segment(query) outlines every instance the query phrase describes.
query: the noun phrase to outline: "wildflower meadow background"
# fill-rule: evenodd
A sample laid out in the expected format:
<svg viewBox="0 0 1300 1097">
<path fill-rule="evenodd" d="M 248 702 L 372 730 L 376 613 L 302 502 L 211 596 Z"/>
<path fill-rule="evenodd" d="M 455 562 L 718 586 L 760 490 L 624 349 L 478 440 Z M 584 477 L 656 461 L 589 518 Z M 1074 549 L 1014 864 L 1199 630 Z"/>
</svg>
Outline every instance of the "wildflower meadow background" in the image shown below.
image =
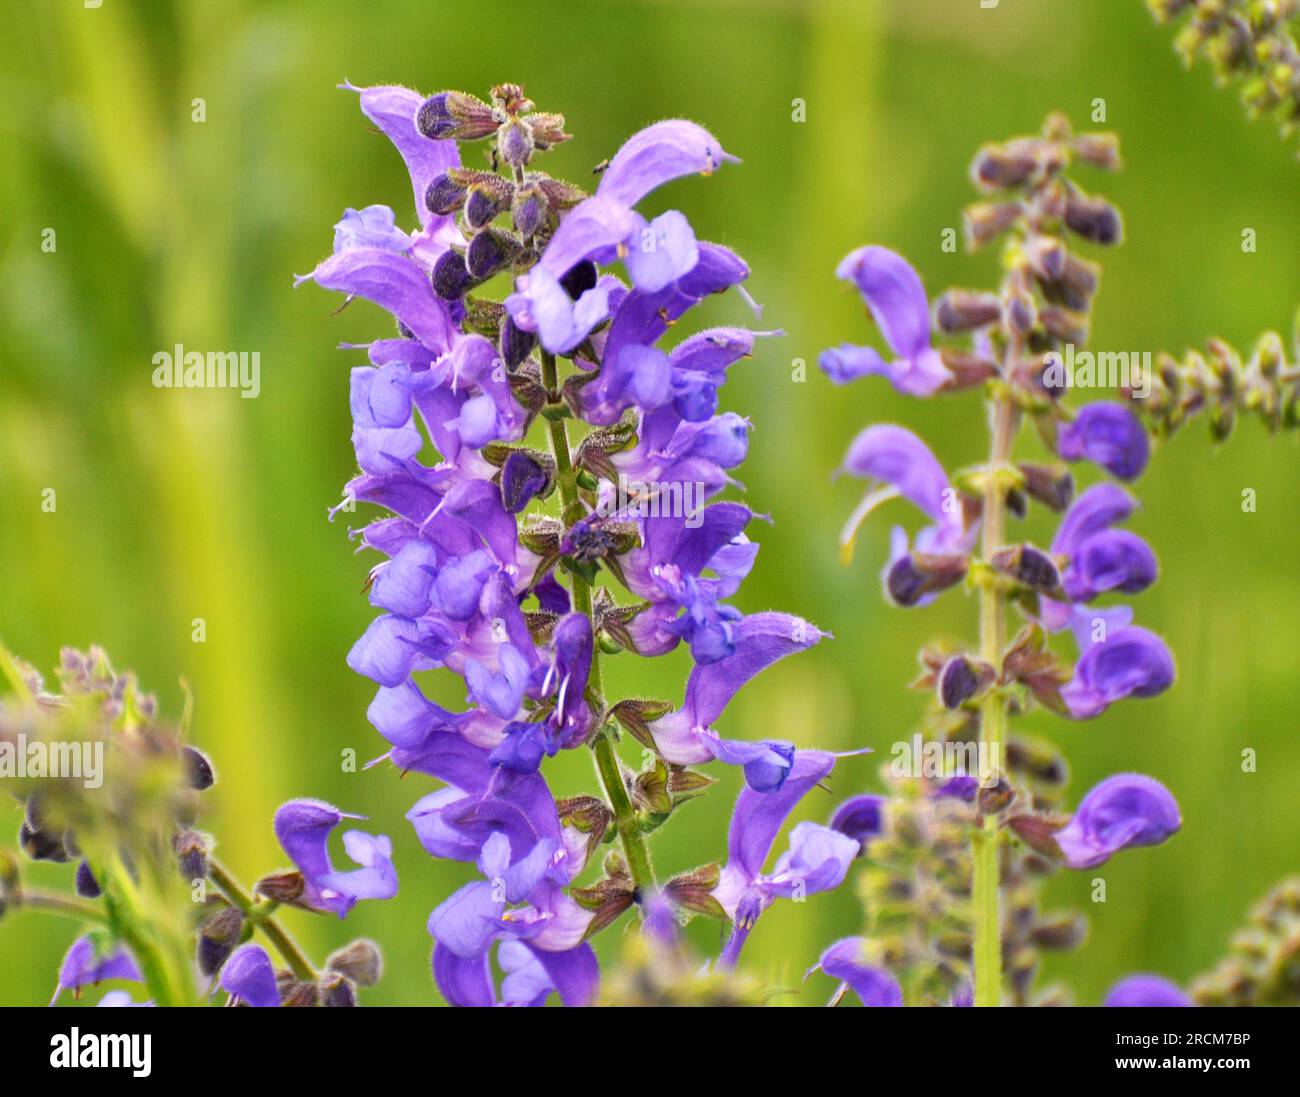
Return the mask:
<svg viewBox="0 0 1300 1097">
<path fill-rule="evenodd" d="M 844 253 L 871 241 L 906 253 L 930 289 L 994 281 L 996 257 L 940 247 L 972 195 L 965 168 L 983 141 L 1034 130 L 1051 110 L 1121 137 L 1125 166 L 1104 188 L 1125 216 L 1126 246 L 1108 256 L 1091 332 L 1093 350 L 1180 352 L 1217 334 L 1244 348 L 1268 328 L 1289 336 L 1300 292 L 1299 165 L 1268 123 L 1250 124 L 1202 66 L 1187 73 L 1140 0 L 1000 0 L 646 0 L 457 4 L 426 0 L 105 0 L 8 3 L 0 73 L 0 633 L 7 647 L 48 672 L 63 645 L 101 644 L 175 715 L 193 691 L 192 740 L 215 758 L 220 779 L 206 801 L 224 861 L 249 879 L 284 861 L 269 821 L 284 800 L 314 795 L 368 816 L 367 831 L 391 836 L 402 889 L 393 901 L 359 904 L 346 924 L 289 911 L 284 918 L 317 955 L 364 934 L 383 943 L 388 970 L 367 1003 L 435 1003 L 426 915 L 475 870 L 428 858 L 403 814 L 432 784 L 387 767 L 345 773 L 345 750 L 365 760 L 383 749 L 364 716 L 374 688 L 343 660 L 374 614 L 360 590 L 369 562 L 353 556 L 346 528 L 361 516 L 325 517 L 354 469 L 344 342 L 367 342 L 390 321 L 363 301 L 330 318 L 338 298 L 292 281 L 317 263 L 345 206 L 410 207 L 409 179 L 384 136 L 368 130 L 343 82 L 473 91 L 515 80 L 576 137 L 546 155 L 546 170 L 592 187 L 591 168 L 633 132 L 664 116 L 699 120 L 743 163 L 655 194 L 655 212 L 682 203 L 699 235 L 744 254 L 766 327 L 786 330 L 733 370 L 721 402 L 754 422 L 743 478 L 751 505 L 775 523 L 752 530 L 762 554 L 735 602 L 747 614 L 779 607 L 836 636 L 759 677 L 728 707 L 721 733 L 829 750 L 876 749 L 836 764 L 832 796 L 813 790 L 791 818 L 823 821 L 846 795 L 876 790 L 892 743 L 910 738 L 927 698 L 903 687 L 917 676 L 916 649 L 938 631 L 970 637 L 972 604 L 955 593 L 919 616 L 882 604 L 878 579 L 889 523 L 867 525 L 850 567 L 840 565 L 836 537 L 858 486 L 831 480 L 847 439 L 867 421 L 906 421 L 948 465 L 971 462 L 984 448 L 979 394 L 915 403 L 880 384 L 833 388 L 814 365 L 822 348 L 865 331 L 861 298 L 833 274 Z M 1123 973 L 1153 970 L 1181 983 L 1212 966 L 1255 899 L 1300 864 L 1297 500 L 1296 444 L 1247 418 L 1221 448 L 1197 422 L 1164 444 L 1141 484 L 1142 511 L 1128 524 L 1158 551 L 1162 579 L 1142 596 L 1143 623 L 1169 640 L 1180 676 L 1169 693 L 1052 730 L 1071 761 L 1073 797 L 1117 770 L 1153 774 L 1177 796 L 1184 828 L 1159 851 L 1136 851 L 1105 865 L 1106 903 L 1090 902 L 1091 871 L 1056 875 L 1046 898 L 1087 911 L 1092 933 L 1081 950 L 1045 962 L 1090 1005 Z M 862 930 L 862 906 L 848 887 L 768 910 L 745 955 L 770 984 L 794 988 L 828 942 Z M 45 1001 L 73 926 L 18 911 L 0 921 L 0 1005 Z M 715 766 L 725 791 L 686 806 L 654 844 L 661 877 L 719 858 L 739 772 Z M 153 355 L 176 347 L 258 353 L 261 391 L 155 389 Z M 660 660 L 604 659 L 607 692 L 678 699 L 691 656 L 683 648 Z M 591 761 L 572 750 L 546 763 L 557 796 L 594 790 Z M 462 687 L 450 674 L 429 683 L 430 699 L 453 706 Z M 688 932 L 704 948 L 717 949 L 717 926 L 698 922 Z M 0 835 L 18 831 L 21 807 L 0 804 Z M 1053 521 L 1040 513 L 1026 533 L 1047 544 Z M 714 300 L 698 310 L 709 323 L 729 322 Z M 26 870 L 36 882 L 66 874 L 40 864 Z M 821 1005 L 824 989 L 782 1000 Z M 618 947 L 618 932 L 596 940 L 601 954 Z"/>
</svg>

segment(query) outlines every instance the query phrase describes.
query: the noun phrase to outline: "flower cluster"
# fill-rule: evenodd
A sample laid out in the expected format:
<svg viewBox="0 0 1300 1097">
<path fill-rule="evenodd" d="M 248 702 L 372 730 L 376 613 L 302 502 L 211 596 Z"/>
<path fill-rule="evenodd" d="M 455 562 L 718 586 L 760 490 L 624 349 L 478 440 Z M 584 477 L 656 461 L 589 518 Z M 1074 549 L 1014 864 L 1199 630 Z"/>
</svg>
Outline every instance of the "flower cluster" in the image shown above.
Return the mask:
<svg viewBox="0 0 1300 1097">
<path fill-rule="evenodd" d="M 259 880 L 251 895 L 216 857 L 214 838 L 195 829 L 201 794 L 217 781 L 211 760 L 158 717 L 155 699 L 139 690 L 133 675 L 116 673 L 102 650 L 63 649 L 57 693 L 48 692 L 39 673 L 0 650 L 0 666 L 15 689 L 0 710 L 0 776 L 14 779 L 13 791 L 25 804 L 18 844 L 30 860 L 76 863 L 71 895 L 27 886 L 17 858 L 0 848 L 0 910 L 25 907 L 65 915 L 91 927 L 71 945 L 59 970 L 55 997 L 112 979 L 143 983 L 148 1000 L 138 1004 L 127 990 L 112 990 L 99 1005 L 196 1005 L 203 990 L 225 989 L 233 1005 L 356 1006 L 356 988 L 377 981 L 382 961 L 376 945 L 360 939 L 331 956 L 318 972 L 275 918 L 281 904 L 343 917 L 359 899 L 390 899 L 398 890 L 389 841 L 354 829 L 343 834 L 344 849 L 359 868 L 337 872 L 328 849 L 330 834 L 346 816 L 322 801 L 292 800 L 276 812 L 275 832 L 294 867 Z M 277 970 L 267 950 L 248 939 L 257 931 L 274 947 L 285 965 Z"/>
<path fill-rule="evenodd" d="M 952 797 L 967 802 L 968 809 L 902 808 L 884 813 L 913 827 L 909 846 L 931 851 L 937 907 L 909 890 L 917 881 L 906 879 L 895 897 L 906 900 L 902 947 L 874 949 L 884 964 L 920 958 L 944 978 L 924 992 L 932 998 L 944 985 L 957 994 L 969 966 L 978 1005 L 1002 1001 L 1004 958 L 1013 1001 L 1027 1001 L 1036 947 L 1073 945 L 1082 937 L 1071 919 L 1039 924 L 1032 905 L 1033 877 L 1054 864 L 1091 869 L 1122 849 L 1162 842 L 1181 827 L 1177 804 L 1161 783 L 1139 774 L 1111 777 L 1086 794 L 1071 817 L 1055 813 L 1065 763 L 1051 765 L 1047 782 L 1035 773 L 1035 747 L 1006 732 L 1006 717 L 1040 707 L 1074 720 L 1094 719 L 1119 700 L 1157 696 L 1175 681 L 1173 658 L 1158 635 L 1133 623 L 1132 609 L 1098 600 L 1139 593 L 1156 581 L 1158 562 L 1144 539 L 1122 526 L 1138 510 L 1136 497 L 1114 483 L 1100 482 L 1077 495 L 1068 463 L 1089 462 L 1125 483 L 1141 476 L 1151 449 L 1143 422 L 1126 404 L 1104 400 L 1071 408 L 1056 370 L 1066 349 L 1086 342 L 1099 271 L 1077 251 L 1079 240 L 1107 247 L 1122 239 L 1121 217 L 1105 200 L 1082 190 L 1066 173 L 1075 161 L 1108 169 L 1118 166 L 1118 147 L 1109 135 L 1075 135 L 1061 116 L 1052 116 L 1040 135 L 983 147 L 972 165 L 972 179 L 989 198 L 965 211 L 968 242 L 974 250 L 1005 234 L 1004 277 L 996 293 L 951 288 L 931 303 L 920 276 L 904 258 L 880 246 L 850 252 L 836 272 L 860 292 L 891 354 L 852 344 L 825 351 L 819 363 L 835 384 L 881 375 L 900 392 L 922 398 L 983 387 L 989 403 L 992 446 L 987 463 L 950 474 L 916 434 L 893 423 L 869 426 L 850 445 L 842 470 L 869 483 L 845 528 L 840 542 L 847 558 L 863 521 L 880 506 L 901 496 L 922 512 L 926 523 L 912 535 L 896 527 L 882 578 L 887 599 L 900 607 L 922 606 L 963 581 L 981 598 L 980 644 L 977 649 L 926 648 L 921 685 L 935 690 L 935 707 L 925 729 L 932 740 L 976 747 L 987 755 L 979 775 L 961 767 L 920 792 L 920 805 Z M 879 1005 L 895 1000 L 880 963 L 863 985 L 863 947 L 839 943 L 821 966 L 842 966 L 845 982 Z M 1007 517 L 1026 518 L 1032 501 L 1062 515 L 1049 549 L 1009 536 Z M 1031 421 L 1052 456 L 1048 463 L 1015 462 L 1012 450 L 1020 427 Z M 889 888 L 900 866 L 916 866 L 916 856 L 892 860 L 888 843 L 866 846 Z M 1081 653 L 1071 670 L 1052 649 L 1049 635 L 1072 632 Z M 1005 611 L 1013 604 L 1025 615 L 1025 628 L 1008 638 Z"/>
<path fill-rule="evenodd" d="M 704 128 L 685 120 L 660 121 L 632 136 L 602 168 L 593 194 L 538 169 L 537 156 L 568 138 L 562 116 L 538 111 L 518 85 L 499 85 L 488 102 L 458 91 L 424 96 L 400 87 L 358 88 L 361 109 L 396 145 L 412 178 L 418 226 L 408 234 L 384 206 L 347 211 L 336 227 L 333 253 L 308 276 L 325 288 L 368 299 L 394 315 L 397 335 L 367 344 L 368 364 L 352 370 L 353 441 L 360 472 L 345 488 L 345 507 L 370 502 L 389 513 L 359 531 L 360 543 L 387 558 L 371 570 L 366 589 L 379 614 L 353 648 L 347 662 L 378 687 L 368 713 L 392 764 L 442 781 L 407 814 L 430 855 L 475 864 L 482 878 L 449 896 L 429 917 L 436 984 L 453 1004 L 539 1004 L 554 992 L 569 1005 L 593 1001 L 599 976 L 588 938 L 634 904 L 651 932 L 672 937 L 674 920 L 701 913 L 734 921 L 729 964 L 761 911 L 778 896 L 835 886 L 857 846 L 825 827 L 796 830 L 790 853 L 763 872 L 776 833 L 799 797 L 830 771 L 835 758 L 785 742 L 724 739 L 714 728 L 735 692 L 766 666 L 823 638 L 812 624 L 779 612 L 744 615 L 729 603 L 753 565 L 757 546 L 745 535 L 755 513 L 739 502 L 715 500 L 747 453 L 749 421 L 718 408 L 718 389 L 764 333 L 738 326 L 710 328 L 665 346 L 670 328 L 705 298 L 742 285 L 749 269 L 735 252 L 697 237 L 687 217 L 674 209 L 649 218 L 637 209 L 656 187 L 685 175 L 708 175 L 734 160 Z M 747 787 L 735 809 L 727 869 L 706 866 L 658 885 L 644 837 L 711 780 L 687 767 L 717 759 L 743 768 Z M 637 697 L 611 702 L 603 693 L 599 659 L 622 652 L 653 658 L 686 644 L 694 661 L 681 707 Z M 555 801 L 540 770 L 558 751 L 586 746 L 593 753 L 604 794 Z M 415 676 L 442 667 L 463 679 L 466 701 L 448 710 L 428 699 Z M 618 836 L 623 846 L 594 886 L 574 886 L 602 839 Z M 621 727 L 655 754 L 645 770 L 629 773 L 613 745 Z M 483 169 L 465 166 L 461 152 L 479 142 L 486 154 Z M 437 453 L 432 463 L 419 459 L 427 441 Z M 532 448 L 534 426 L 550 446 Z"/>
</svg>

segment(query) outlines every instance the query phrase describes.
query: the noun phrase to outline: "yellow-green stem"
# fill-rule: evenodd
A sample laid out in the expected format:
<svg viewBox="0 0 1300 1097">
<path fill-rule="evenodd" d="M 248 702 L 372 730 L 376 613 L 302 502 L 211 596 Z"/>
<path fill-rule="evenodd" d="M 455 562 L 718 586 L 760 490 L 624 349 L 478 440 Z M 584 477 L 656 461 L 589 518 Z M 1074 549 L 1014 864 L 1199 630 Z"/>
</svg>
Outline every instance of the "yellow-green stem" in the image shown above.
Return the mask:
<svg viewBox="0 0 1300 1097">
<path fill-rule="evenodd" d="M 615 818 L 615 823 L 634 884 L 644 894 L 654 890 L 655 882 L 648 849 L 627 790 L 619 760 L 611 735 L 604 726 L 597 730 L 592 746 L 595 766 Z M 548 423 L 565 523 L 569 526 L 579 516 L 577 481 L 572 465 L 566 424 L 563 418 L 549 418 Z M 574 609 L 592 617 L 591 591 L 588 582 L 580 575 L 572 575 Z M 558 371 L 555 356 L 542 351 L 542 381 L 549 395 L 558 393 Z M 589 686 L 594 695 L 604 703 L 598 644 L 593 651 Z"/>
<path fill-rule="evenodd" d="M 975 1006 L 998 1006 L 1001 1001 L 1001 935 L 998 833 L 996 816 L 985 816 L 979 829 L 973 834 L 974 996 Z M 982 522 L 982 557 L 986 565 L 1004 542 L 1006 485 L 1003 471 L 1009 460 L 1015 431 L 1015 410 L 1007 394 L 999 388 L 994 393 L 991 453 L 986 475 Z M 980 657 L 1001 673 L 1002 658 L 1006 645 L 1006 610 L 1004 590 L 989 571 L 982 571 L 980 593 Z M 981 741 L 990 767 L 1000 768 L 1005 736 L 1006 700 L 1001 690 L 993 689 L 981 705 Z"/>
<path fill-rule="evenodd" d="M 312 981 L 317 978 L 317 974 L 310 962 L 290 935 L 268 911 L 258 907 L 254 899 L 248 894 L 229 870 L 217 860 L 209 859 L 209 876 L 225 897 L 247 915 L 253 923 L 271 942 L 298 979 Z"/>
</svg>

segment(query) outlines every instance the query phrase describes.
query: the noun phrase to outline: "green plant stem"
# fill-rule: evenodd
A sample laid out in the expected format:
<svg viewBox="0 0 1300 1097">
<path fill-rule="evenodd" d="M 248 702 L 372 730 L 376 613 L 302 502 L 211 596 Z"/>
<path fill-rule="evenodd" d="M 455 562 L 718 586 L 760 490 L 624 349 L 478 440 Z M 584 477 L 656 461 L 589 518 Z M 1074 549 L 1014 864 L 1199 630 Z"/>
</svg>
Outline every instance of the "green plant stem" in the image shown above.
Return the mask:
<svg viewBox="0 0 1300 1097">
<path fill-rule="evenodd" d="M 217 860 L 209 858 L 209 876 L 225 897 L 247 915 L 250 920 L 271 942 L 298 979 L 314 981 L 317 977 L 317 973 L 298 945 L 268 910 L 259 907 L 229 870 Z"/>
<path fill-rule="evenodd" d="M 158 1007 L 198 1005 L 191 972 L 191 957 L 186 942 L 171 939 L 165 928 L 155 922 L 138 884 L 119 856 L 114 854 L 93 861 L 90 869 L 102 888 L 107 920 L 112 930 L 129 948 L 139 966 L 152 1000 Z"/>
<path fill-rule="evenodd" d="M 1001 1000 L 1001 933 L 997 818 L 988 814 L 973 835 L 974 995 L 975 1006 L 998 1006 Z M 994 392 L 991 454 L 986 474 L 982 524 L 982 556 L 986 566 L 1005 539 L 1005 485 L 1003 471 L 1009 460 L 1015 431 L 1015 412 L 1008 395 L 999 388 Z M 1000 674 L 1006 642 L 1006 609 L 1004 589 L 987 567 L 982 573 L 980 591 L 980 656 Z M 982 703 L 981 741 L 991 765 L 1000 769 L 1006 722 L 1006 699 L 1000 689 L 992 689 Z"/>
<path fill-rule="evenodd" d="M 591 746 L 596 769 L 615 817 L 615 825 L 622 844 L 634 885 L 644 894 L 654 890 L 655 880 L 647 846 L 626 787 L 617 753 L 610 732 L 603 725 L 597 731 Z M 549 418 L 548 424 L 566 526 L 576 520 L 579 512 L 577 483 L 571 460 L 567 428 L 563 418 Z M 572 575 L 572 591 L 575 610 L 592 617 L 591 587 L 582 576 Z M 542 381 L 549 394 L 558 393 L 558 371 L 555 356 L 542 351 Z M 589 687 L 603 705 L 603 691 L 598 646 L 593 648 Z"/>
<path fill-rule="evenodd" d="M 19 895 L 15 907 L 19 909 L 27 908 L 44 911 L 79 920 L 102 922 L 107 920 L 107 914 L 97 906 L 93 904 L 69 895 L 41 890 L 33 890 L 24 888 Z"/>
</svg>

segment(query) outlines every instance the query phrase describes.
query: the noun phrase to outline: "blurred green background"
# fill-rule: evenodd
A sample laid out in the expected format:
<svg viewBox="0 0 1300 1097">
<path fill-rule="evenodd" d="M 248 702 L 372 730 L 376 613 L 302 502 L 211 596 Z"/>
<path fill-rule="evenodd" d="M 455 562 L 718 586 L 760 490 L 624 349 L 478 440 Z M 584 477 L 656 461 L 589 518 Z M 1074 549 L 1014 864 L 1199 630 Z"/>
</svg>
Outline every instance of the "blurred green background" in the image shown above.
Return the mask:
<svg viewBox="0 0 1300 1097">
<path fill-rule="evenodd" d="M 907 402 L 881 382 L 834 390 L 813 365 L 825 345 L 874 339 L 858 298 L 832 276 L 839 257 L 866 241 L 896 247 L 914 260 L 931 290 L 993 282 L 995 256 L 942 253 L 939 239 L 972 196 L 965 170 L 979 143 L 1034 130 L 1053 108 L 1085 126 L 1098 98 L 1122 139 L 1127 168 L 1116 178 L 1080 175 L 1125 210 L 1128 244 L 1108 256 L 1093 336 L 1096 348 L 1179 351 L 1216 333 L 1245 346 L 1269 326 L 1288 332 L 1300 291 L 1296 214 L 1300 169 L 1268 124 L 1251 125 L 1202 68 L 1187 74 L 1139 0 L 1007 0 L 987 11 L 975 0 L 720 0 L 446 3 L 429 0 L 107 0 L 96 10 L 77 0 L 10 1 L 0 77 L 0 501 L 0 634 L 10 648 L 49 671 L 61 645 L 101 643 L 178 714 L 184 676 L 196 694 L 195 741 L 213 753 L 221 774 L 206 824 L 245 879 L 283 865 L 269 819 L 286 797 L 324 797 L 394 837 L 402 889 L 396 901 L 361 904 L 346 923 L 289 912 L 289 924 L 316 956 L 362 932 L 384 943 L 389 972 L 368 1003 L 435 1003 L 424 918 L 469 872 L 425 857 L 402 814 L 432 783 L 389 769 L 341 773 L 342 750 L 373 758 L 383 747 L 363 715 L 373 688 L 343 664 L 371 613 L 359 589 L 369 564 L 324 513 L 352 471 L 346 372 L 363 357 L 335 345 L 388 333 L 389 320 L 363 302 L 332 318 L 338 297 L 290 281 L 326 254 L 342 208 L 385 202 L 411 227 L 410 190 L 400 159 L 336 83 L 403 83 L 428 91 L 522 81 L 541 109 L 564 111 L 575 140 L 548 156 L 545 168 L 579 182 L 634 129 L 667 115 L 703 121 L 744 164 L 671 186 L 649 204 L 685 208 L 700 233 L 744 254 L 768 325 L 790 333 L 734 372 L 723 405 L 753 417 L 748 501 L 774 518 L 740 608 L 796 611 L 837 637 L 765 674 L 730 707 L 722 731 L 840 749 L 874 745 L 877 759 L 847 759 L 795 817 L 824 819 L 840 796 L 878 787 L 877 764 L 910 732 L 926 698 L 906 691 L 920 643 L 937 633 L 974 639 L 975 602 L 957 593 L 918 613 L 884 607 L 876 576 L 893 513 L 872 522 L 849 569 L 837 564 L 835 537 L 857 487 L 830 479 L 852 434 L 870 420 L 900 420 L 925 434 L 950 466 L 979 460 L 985 446 L 979 397 Z M 1299 863 L 1297 448 L 1248 422 L 1218 451 L 1200 423 L 1160 450 L 1139 488 L 1146 507 L 1133 524 L 1160 553 L 1162 581 L 1135 602 L 1140 621 L 1168 636 L 1181 668 L 1175 691 L 1078 726 L 1034 718 L 1072 757 L 1075 795 L 1104 775 L 1129 768 L 1159 776 L 1179 797 L 1186 826 L 1166 847 L 1121 855 L 1103 869 L 1109 901 L 1089 902 L 1089 872 L 1056 878 L 1051 898 L 1088 909 L 1093 935 L 1081 951 L 1051 964 L 1091 1004 L 1123 973 L 1149 969 L 1183 981 L 1213 963 L 1254 898 Z M 848 888 L 766 913 L 747 950 L 748 965 L 790 988 L 827 942 L 858 929 L 861 911 Z M 0 1004 L 45 1002 L 74 924 L 21 912 L 0 921 Z M 152 354 L 174 346 L 261 352 L 262 396 L 152 388 Z M 672 871 L 723 856 L 734 778 L 656 841 L 657 863 Z M 655 663 L 607 660 L 609 689 L 679 699 L 687 663 L 679 652 Z M 581 751 L 548 770 L 561 794 L 594 788 Z M 712 301 L 701 320 L 745 322 L 737 300 Z M 16 832 L 20 811 L 0 805 L 0 836 Z M 824 1002 L 824 978 L 791 1001 Z M 1240 232 L 1256 229 L 1258 253 L 1242 254 Z M 1258 773 L 1241 772 L 1244 747 L 1258 751 Z M 1242 489 L 1256 489 L 1257 513 L 1241 512 Z M 207 642 L 190 641 L 196 617 L 207 620 Z M 39 880 L 66 880 L 67 871 L 40 865 Z M 808 363 L 807 383 L 792 382 L 793 359 Z M 57 251 L 41 251 L 43 229 L 57 230 Z M 1031 520 L 1027 533 L 1048 540 L 1051 524 Z M 53 487 L 58 511 L 42 512 L 42 490 Z M 206 121 L 191 121 L 193 99 L 205 99 Z"/>
</svg>

